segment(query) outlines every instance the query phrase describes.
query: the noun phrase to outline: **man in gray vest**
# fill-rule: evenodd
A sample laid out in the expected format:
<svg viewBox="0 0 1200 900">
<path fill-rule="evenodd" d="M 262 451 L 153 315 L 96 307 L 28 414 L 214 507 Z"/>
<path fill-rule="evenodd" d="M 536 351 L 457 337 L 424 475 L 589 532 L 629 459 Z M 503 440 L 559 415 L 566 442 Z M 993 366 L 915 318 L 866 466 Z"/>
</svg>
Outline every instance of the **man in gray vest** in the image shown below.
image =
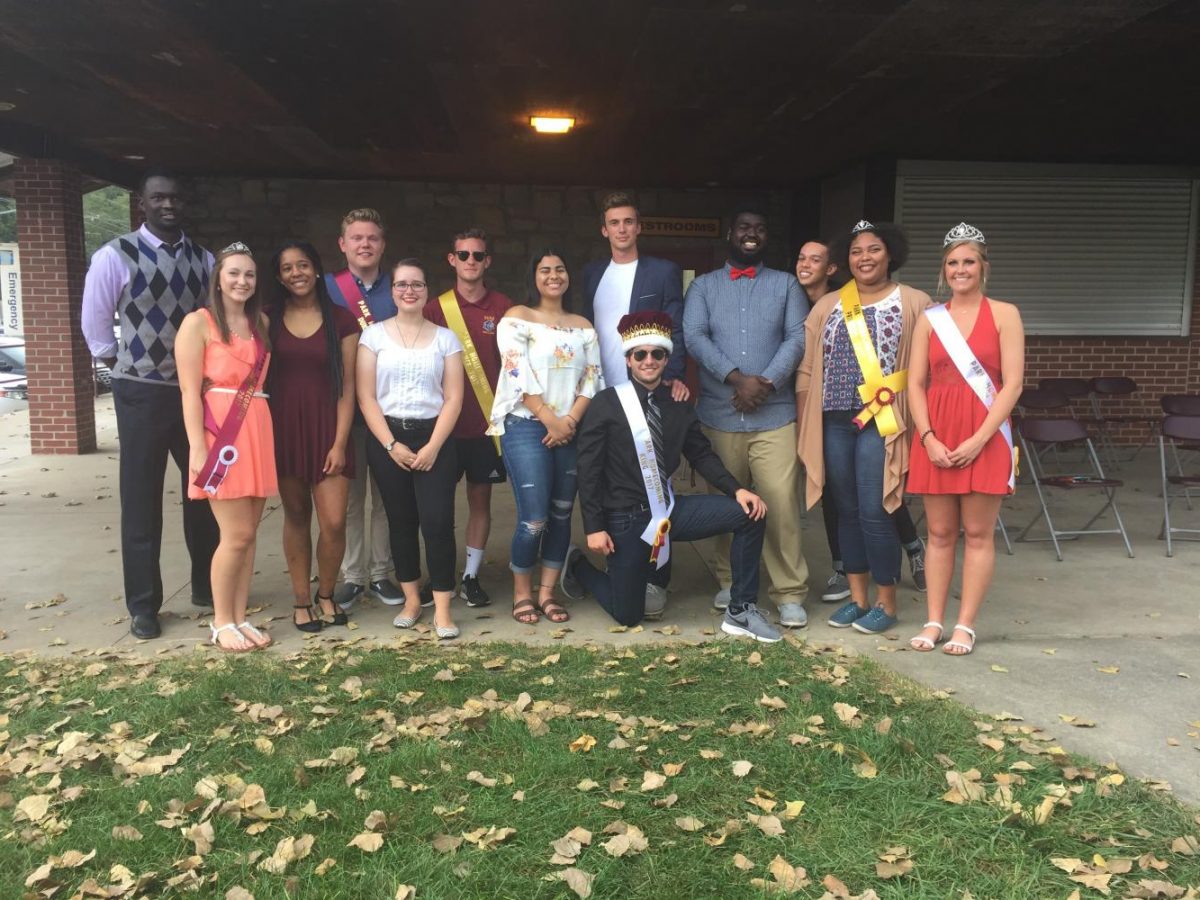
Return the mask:
<svg viewBox="0 0 1200 900">
<path fill-rule="evenodd" d="M 155 638 L 161 633 L 158 616 L 163 600 L 160 558 L 163 517 L 163 490 L 168 454 L 180 469 L 184 533 L 192 564 L 191 579 L 192 603 L 211 607 L 210 568 L 219 533 L 208 502 L 187 500 L 189 446 L 183 423 L 181 397 L 173 355 L 176 332 L 185 315 L 206 304 L 213 256 L 183 234 L 181 220 L 184 204 L 179 178 L 154 169 L 143 177 L 138 188 L 145 225 L 111 241 L 93 254 L 83 293 L 82 328 L 91 353 L 112 369 L 114 402 L 120 447 L 121 536 L 125 597 L 131 620 L 130 631 L 138 638 Z M 119 323 L 119 336 L 114 339 L 114 315 Z"/>
</svg>

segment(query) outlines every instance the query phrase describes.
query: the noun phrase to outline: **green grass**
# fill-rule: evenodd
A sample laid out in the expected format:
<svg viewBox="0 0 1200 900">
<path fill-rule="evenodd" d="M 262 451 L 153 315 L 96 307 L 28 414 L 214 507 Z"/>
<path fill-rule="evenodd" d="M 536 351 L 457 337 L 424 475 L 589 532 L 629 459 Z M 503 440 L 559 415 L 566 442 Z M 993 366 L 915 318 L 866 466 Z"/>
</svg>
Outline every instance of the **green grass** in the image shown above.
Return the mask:
<svg viewBox="0 0 1200 900">
<path fill-rule="evenodd" d="M 53 869 L 59 897 L 70 897 L 89 879 L 108 886 L 115 863 L 156 878 L 126 896 L 162 896 L 195 846 L 182 832 L 209 816 L 215 840 L 195 871 L 201 895 L 222 897 L 235 884 L 264 898 L 394 898 L 399 884 L 415 884 L 418 898 L 573 898 L 565 883 L 542 879 L 554 871 L 551 843 L 579 825 L 595 834 L 575 865 L 594 876 L 594 898 L 757 897 L 775 855 L 806 869 L 810 882 L 796 896 L 820 898 L 822 877 L 835 874 L 856 894 L 872 888 L 883 898 L 1010 898 L 1100 896 L 1051 863 L 1053 857 L 1134 859 L 1132 871 L 1112 878 L 1112 896 L 1124 896 L 1142 879 L 1200 886 L 1200 857 L 1171 851 L 1172 840 L 1200 832 L 1194 813 L 1131 779 L 1104 792 L 1096 780 L 1112 773 L 1066 755 L 1025 723 L 996 721 L 932 695 L 869 661 L 844 659 L 790 643 L 760 649 L 761 663 L 753 666 L 748 645 L 719 641 L 710 645 L 546 650 L 521 646 L 356 648 L 298 654 L 103 662 L 5 660 L 0 685 L 0 898 L 22 897 L 26 878 L 53 855 L 97 851 L 86 864 Z M 1012 793 L 1024 815 L 981 801 L 955 805 L 943 800 L 946 769 L 978 770 L 990 799 L 995 775 L 1018 774 Z M 746 819 L 756 789 L 805 806 L 781 836 L 767 837 Z M 117 762 L 121 742 L 155 735 L 149 757 L 192 746 L 160 775 L 130 776 Z M 256 834 L 246 833 L 254 819 L 230 814 L 246 784 L 260 784 L 270 807 L 289 811 Z M 431 840 L 491 826 L 517 829 L 509 839 L 488 851 L 464 842 L 454 854 L 435 851 Z M 618 819 L 644 831 L 649 849 L 617 859 L 605 851 L 603 829 Z M 275 875 L 257 867 L 282 838 L 313 835 L 312 852 Z M 382 848 L 371 854 L 347 845 L 374 809 L 385 813 Z M 878 857 L 894 846 L 908 847 L 912 871 L 889 880 L 876 875 Z M 50 794 L 49 822 L 17 821 L 17 804 L 32 794 Z M 1031 815 L 1054 784 L 1079 789 L 1041 825 Z M 522 692 L 545 704 L 543 735 L 511 708 Z M 643 774 L 670 763 L 686 765 L 657 790 L 641 792 Z M 306 761 L 328 758 L 336 748 L 354 748 L 356 760 L 326 768 L 305 767 Z M 68 732 L 82 732 L 83 759 L 57 755 Z M 859 707 L 859 728 L 840 722 L 834 703 Z M 215 809 L 196 787 L 206 777 L 220 784 Z M 998 752 L 980 744 L 980 721 L 1005 744 Z M 1150 852 L 1169 866 L 1142 872 L 1135 860 Z M 570 743 L 586 733 L 597 739 L 591 752 L 571 752 Z M 141 841 L 113 839 L 117 824 L 137 827 Z M 277 717 L 251 718 L 251 704 L 282 707 Z M 698 832 L 683 831 L 674 822 L 689 815 L 706 823 Z M 493 788 L 466 780 L 472 770 L 499 781 Z M 736 759 L 754 763 L 745 778 L 731 774 Z M 743 826 L 712 846 L 728 819 Z M 756 865 L 747 872 L 732 864 L 739 852 Z M 392 777 L 425 787 L 415 792 L 393 786 Z M 763 695 L 784 701 L 784 710 L 759 704 Z M 292 818 L 311 801 L 319 815 Z M 328 857 L 337 863 L 321 876 L 315 870 Z M 591 792 L 577 789 L 584 778 L 600 783 Z M 653 804 L 672 794 L 679 799 L 669 808 Z M 723 758 L 704 759 L 700 750 L 719 750 Z M 174 808 L 178 825 L 160 826 Z M 348 787 L 356 765 L 366 770 Z M 433 677 L 450 668 L 454 681 Z"/>
</svg>

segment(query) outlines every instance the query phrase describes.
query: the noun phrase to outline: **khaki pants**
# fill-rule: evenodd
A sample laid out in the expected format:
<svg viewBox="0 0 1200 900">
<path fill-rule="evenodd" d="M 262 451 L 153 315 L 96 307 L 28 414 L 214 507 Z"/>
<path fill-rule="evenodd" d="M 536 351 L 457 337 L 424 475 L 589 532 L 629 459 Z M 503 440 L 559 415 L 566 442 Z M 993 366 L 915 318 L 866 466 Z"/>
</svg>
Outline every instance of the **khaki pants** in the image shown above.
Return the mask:
<svg viewBox="0 0 1200 900">
<path fill-rule="evenodd" d="M 794 422 L 775 430 L 760 432 L 723 432 L 705 426 L 703 430 L 727 469 L 744 486 L 761 496 L 768 506 L 763 559 L 771 585 L 767 594 L 775 604 L 805 603 L 808 593 L 808 567 L 801 548 L 801 512 L 798 488 L 797 438 Z M 729 587 L 732 580 L 729 562 L 730 535 L 717 537 L 716 574 L 722 588 Z"/>
<path fill-rule="evenodd" d="M 351 441 L 355 458 L 355 478 L 350 480 L 347 508 L 346 531 L 346 548 L 341 568 L 342 580 L 366 587 L 369 583 L 391 577 L 393 570 L 388 521 L 378 486 L 368 466 L 366 454 L 366 440 L 376 440 L 365 427 L 354 426 L 351 431 Z M 366 508 L 367 484 L 370 484 L 371 506 L 369 523 Z"/>
</svg>

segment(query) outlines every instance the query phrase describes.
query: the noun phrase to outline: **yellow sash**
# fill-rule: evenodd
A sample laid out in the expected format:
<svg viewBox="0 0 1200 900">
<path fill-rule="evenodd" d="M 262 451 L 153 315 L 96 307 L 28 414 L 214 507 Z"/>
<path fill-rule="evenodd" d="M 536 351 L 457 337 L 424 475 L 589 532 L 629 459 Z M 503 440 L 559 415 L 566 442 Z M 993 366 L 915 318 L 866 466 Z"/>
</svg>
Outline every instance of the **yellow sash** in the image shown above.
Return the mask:
<svg viewBox="0 0 1200 900">
<path fill-rule="evenodd" d="M 874 418 L 880 434 L 885 437 L 899 432 L 899 426 L 893 406 L 899 392 L 906 388 L 907 370 L 900 370 L 884 376 L 863 312 L 856 284 L 852 279 L 840 290 L 840 301 L 848 335 L 864 378 L 864 383 L 858 387 L 860 397 L 866 405 L 854 419 L 860 429 L 865 428 L 869 421 Z"/>
<path fill-rule="evenodd" d="M 463 359 L 465 371 L 485 419 L 489 418 L 494 401 L 494 393 L 482 363 L 468 330 L 454 291 L 450 290 L 439 296 L 439 302 L 448 326 L 459 339 L 464 349 Z M 501 453 L 500 442 L 498 436 L 492 436 L 497 452 Z"/>
</svg>

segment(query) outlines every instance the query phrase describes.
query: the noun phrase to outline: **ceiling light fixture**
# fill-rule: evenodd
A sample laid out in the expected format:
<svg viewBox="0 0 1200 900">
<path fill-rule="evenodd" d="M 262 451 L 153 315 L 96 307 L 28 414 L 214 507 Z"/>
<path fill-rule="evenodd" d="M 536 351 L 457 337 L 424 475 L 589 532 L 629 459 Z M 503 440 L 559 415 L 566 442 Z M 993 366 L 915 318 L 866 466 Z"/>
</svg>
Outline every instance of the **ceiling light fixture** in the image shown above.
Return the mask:
<svg viewBox="0 0 1200 900">
<path fill-rule="evenodd" d="M 9 102 L 0 102 L 0 112 L 6 112 L 14 110 L 16 108 L 16 104 Z"/>
<path fill-rule="evenodd" d="M 544 134 L 564 134 L 570 131 L 574 126 L 576 121 L 574 117 L 556 116 L 530 116 L 529 123 L 536 132 Z"/>
</svg>

